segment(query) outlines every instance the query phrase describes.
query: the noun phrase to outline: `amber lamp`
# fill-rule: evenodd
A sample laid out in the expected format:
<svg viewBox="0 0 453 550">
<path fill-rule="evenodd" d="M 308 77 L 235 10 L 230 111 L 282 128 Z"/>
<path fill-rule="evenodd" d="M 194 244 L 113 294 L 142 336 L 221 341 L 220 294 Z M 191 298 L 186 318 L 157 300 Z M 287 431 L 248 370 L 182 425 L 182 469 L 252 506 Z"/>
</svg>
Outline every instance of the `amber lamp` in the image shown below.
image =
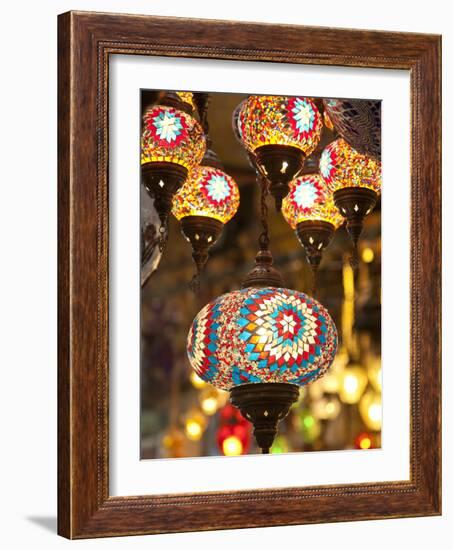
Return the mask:
<svg viewBox="0 0 453 550">
<path fill-rule="evenodd" d="M 224 226 L 235 214 L 239 206 L 239 192 L 238 187 L 234 180 L 222 170 L 219 162 L 216 156 L 212 151 L 208 150 L 202 165 L 194 167 L 190 172 L 187 180 L 173 198 L 172 214 L 180 221 L 182 233 L 190 243 L 193 251 L 192 255 L 197 268 L 198 275 L 202 272 L 209 256 L 209 248 L 216 242 Z"/>
<path fill-rule="evenodd" d="M 238 118 L 235 124 L 242 142 L 247 150 L 253 154 L 257 165 L 260 170 L 270 182 L 270 191 L 275 199 L 277 210 L 281 209 L 282 201 L 289 191 L 289 183 L 302 169 L 305 157 L 311 154 L 319 142 L 322 128 L 322 118 L 315 104 L 311 99 L 303 97 L 273 96 L 250 96 L 242 105 Z"/>
<path fill-rule="evenodd" d="M 160 104 L 149 108 L 144 115 L 141 142 L 141 166 L 143 182 L 147 190 L 154 199 L 154 204 L 164 225 L 171 208 L 173 196 L 186 180 L 189 171 L 202 160 L 206 147 L 206 141 L 201 126 L 192 115 L 192 106 L 176 94 L 169 93 L 165 95 Z"/>
<path fill-rule="evenodd" d="M 320 161 L 320 172 L 329 189 L 333 194 L 334 202 L 339 212 L 346 220 L 346 227 L 353 243 L 354 251 L 351 262 L 355 267 L 358 262 L 358 241 L 363 228 L 363 220 L 373 209 L 377 201 L 381 188 L 381 167 L 380 162 L 358 152 L 346 143 L 345 139 L 339 138 L 328 145 L 322 153 Z"/>
<path fill-rule="evenodd" d="M 315 275 L 320 264 L 323 251 L 328 245 L 336 228 L 340 226 L 343 221 L 334 204 L 332 195 L 320 174 L 314 173 L 300 176 L 292 181 L 289 186 L 289 193 L 283 200 L 282 212 L 285 219 L 294 230 L 301 244 L 304 248 L 311 267 Z"/>
</svg>

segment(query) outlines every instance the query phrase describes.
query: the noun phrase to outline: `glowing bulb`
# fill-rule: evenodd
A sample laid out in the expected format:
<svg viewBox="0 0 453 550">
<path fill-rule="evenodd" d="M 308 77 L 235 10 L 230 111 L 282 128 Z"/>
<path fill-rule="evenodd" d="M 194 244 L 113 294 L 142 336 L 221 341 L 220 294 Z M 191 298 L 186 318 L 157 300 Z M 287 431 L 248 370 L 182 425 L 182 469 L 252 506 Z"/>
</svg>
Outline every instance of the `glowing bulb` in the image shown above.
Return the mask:
<svg viewBox="0 0 453 550">
<path fill-rule="evenodd" d="M 342 401 L 348 404 L 354 404 L 358 402 L 364 391 L 367 384 L 368 379 L 364 369 L 359 366 L 351 366 L 346 367 L 343 373 L 342 381 L 339 390 L 339 394 Z"/>
<path fill-rule="evenodd" d="M 368 247 L 367 247 L 363 249 L 362 254 L 362 260 L 366 263 L 371 263 L 374 259 L 374 252 L 372 248 Z"/>
<path fill-rule="evenodd" d="M 372 390 L 368 390 L 359 403 L 359 411 L 362 418 L 368 429 L 375 431 L 379 431 L 381 429 L 382 421 L 382 409 L 381 396 Z"/>
<path fill-rule="evenodd" d="M 371 446 L 371 441 L 369 437 L 363 437 L 360 441 L 359 445 L 361 449 L 369 449 Z"/>
<path fill-rule="evenodd" d="M 357 390 L 359 386 L 359 383 L 356 376 L 352 374 L 349 374 L 345 376 L 344 381 L 343 383 L 345 392 L 349 394 L 354 394 Z"/>
<path fill-rule="evenodd" d="M 355 447 L 359 449 L 366 450 L 372 448 L 373 444 L 372 436 L 368 433 L 366 432 L 362 432 L 356 437 L 355 442 Z"/>
<path fill-rule="evenodd" d="M 195 441 L 201 440 L 200 439 L 202 435 L 202 427 L 198 421 L 194 420 L 188 420 L 186 423 L 185 429 L 187 437 L 192 440 Z"/>
<path fill-rule="evenodd" d="M 203 412 L 208 415 L 213 415 L 217 410 L 217 402 L 216 398 L 211 396 L 206 398 L 202 400 L 201 405 Z"/>
<path fill-rule="evenodd" d="M 314 425 L 314 419 L 312 416 L 306 415 L 303 421 L 305 427 L 309 429 L 310 428 Z"/>
<path fill-rule="evenodd" d="M 225 456 L 236 456 L 241 455 L 243 450 L 243 446 L 239 438 L 233 435 L 226 438 L 222 445 L 222 449 Z"/>
<path fill-rule="evenodd" d="M 185 431 L 186 435 L 189 439 L 193 441 L 197 441 L 201 438 L 205 428 L 206 428 L 206 417 L 196 408 L 192 408 L 187 414 L 185 420 Z"/>
<path fill-rule="evenodd" d="M 376 403 L 374 403 L 370 405 L 368 410 L 368 414 L 370 418 L 373 422 L 380 422 L 382 417 L 381 411 L 381 407 Z"/>
<path fill-rule="evenodd" d="M 289 452 L 289 447 L 288 442 L 285 436 L 281 435 L 280 435 L 275 438 L 275 439 L 270 452 L 273 454 L 280 454 Z"/>
</svg>

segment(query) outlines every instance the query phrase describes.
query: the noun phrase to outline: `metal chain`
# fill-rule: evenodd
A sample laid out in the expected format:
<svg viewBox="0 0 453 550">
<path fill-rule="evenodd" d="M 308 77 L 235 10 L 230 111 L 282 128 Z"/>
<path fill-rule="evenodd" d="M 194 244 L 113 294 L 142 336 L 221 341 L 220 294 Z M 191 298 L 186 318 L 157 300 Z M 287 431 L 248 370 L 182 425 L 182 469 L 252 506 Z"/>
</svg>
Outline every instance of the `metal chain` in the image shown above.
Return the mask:
<svg viewBox="0 0 453 550">
<path fill-rule="evenodd" d="M 158 243 L 159 251 L 162 253 L 165 247 L 166 243 L 166 238 L 167 222 L 168 218 L 165 218 L 165 222 L 161 220 L 160 228 L 159 226 L 159 232 Z"/>
<path fill-rule="evenodd" d="M 260 184 L 261 194 L 261 222 L 263 229 L 259 237 L 259 244 L 261 250 L 269 250 L 269 241 L 268 210 L 267 204 L 266 200 L 269 193 L 269 184 L 267 179 L 257 170 L 257 179 Z"/>
</svg>

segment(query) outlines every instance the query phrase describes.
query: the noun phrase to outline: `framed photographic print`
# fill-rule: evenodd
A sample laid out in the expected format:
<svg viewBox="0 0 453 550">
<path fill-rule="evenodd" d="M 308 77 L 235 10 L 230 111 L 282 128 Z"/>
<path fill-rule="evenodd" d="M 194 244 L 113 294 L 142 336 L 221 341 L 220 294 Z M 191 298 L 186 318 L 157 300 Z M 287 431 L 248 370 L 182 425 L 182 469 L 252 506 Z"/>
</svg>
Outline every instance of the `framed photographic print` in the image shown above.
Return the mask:
<svg viewBox="0 0 453 550">
<path fill-rule="evenodd" d="M 440 245 L 440 37 L 432 35 L 76 12 L 59 16 L 59 534 L 79 538 L 431 515 L 441 514 Z"/>
</svg>

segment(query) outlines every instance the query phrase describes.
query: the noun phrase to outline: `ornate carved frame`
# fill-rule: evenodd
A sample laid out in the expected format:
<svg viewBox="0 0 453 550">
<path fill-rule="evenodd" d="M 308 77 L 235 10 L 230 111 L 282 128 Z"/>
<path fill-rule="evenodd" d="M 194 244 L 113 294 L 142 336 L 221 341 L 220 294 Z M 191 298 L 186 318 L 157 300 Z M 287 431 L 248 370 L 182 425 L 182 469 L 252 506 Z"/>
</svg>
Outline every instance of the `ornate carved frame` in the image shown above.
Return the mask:
<svg viewBox="0 0 453 550">
<path fill-rule="evenodd" d="M 59 16 L 58 190 L 59 194 L 59 353 L 58 390 L 59 405 L 58 532 L 67 538 L 79 538 L 401 517 L 441 514 L 441 373 L 440 368 L 441 228 L 441 38 L 433 35 L 322 28 L 78 12 L 70 12 Z M 108 327 L 108 62 L 110 54 L 189 57 L 402 69 L 410 70 L 411 92 L 411 421 L 410 481 L 152 496 L 109 497 L 108 444 L 108 386 L 109 382 Z"/>
</svg>

